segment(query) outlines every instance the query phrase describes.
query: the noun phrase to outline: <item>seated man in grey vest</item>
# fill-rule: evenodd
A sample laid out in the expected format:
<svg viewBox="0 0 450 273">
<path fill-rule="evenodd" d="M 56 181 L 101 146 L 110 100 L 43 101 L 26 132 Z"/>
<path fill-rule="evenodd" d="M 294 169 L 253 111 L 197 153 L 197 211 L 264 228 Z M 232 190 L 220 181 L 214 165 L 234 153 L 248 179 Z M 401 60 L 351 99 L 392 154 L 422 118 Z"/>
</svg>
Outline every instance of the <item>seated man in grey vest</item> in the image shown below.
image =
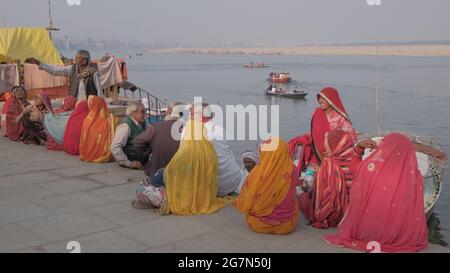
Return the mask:
<svg viewBox="0 0 450 273">
<path fill-rule="evenodd" d="M 44 70 L 53 75 L 58 76 L 69 76 L 69 95 L 76 97 L 78 101 L 83 100 L 87 100 L 88 96 L 92 95 L 104 97 L 99 74 L 97 70 L 97 66 L 90 61 L 90 53 L 86 50 L 79 50 L 76 54 L 72 65 L 61 66 L 45 64 L 34 58 L 27 59 L 27 62 L 39 65 L 40 69 Z"/>
<path fill-rule="evenodd" d="M 127 116 L 123 119 L 116 129 L 115 136 L 110 148 L 113 156 L 120 165 L 126 167 L 134 169 L 142 169 L 144 164 L 148 161 L 148 158 L 141 157 L 137 152 L 133 142 L 136 136 L 137 136 L 146 130 L 147 126 L 145 119 L 145 107 L 141 104 L 132 104 L 127 107 L 126 112 Z"/>
</svg>

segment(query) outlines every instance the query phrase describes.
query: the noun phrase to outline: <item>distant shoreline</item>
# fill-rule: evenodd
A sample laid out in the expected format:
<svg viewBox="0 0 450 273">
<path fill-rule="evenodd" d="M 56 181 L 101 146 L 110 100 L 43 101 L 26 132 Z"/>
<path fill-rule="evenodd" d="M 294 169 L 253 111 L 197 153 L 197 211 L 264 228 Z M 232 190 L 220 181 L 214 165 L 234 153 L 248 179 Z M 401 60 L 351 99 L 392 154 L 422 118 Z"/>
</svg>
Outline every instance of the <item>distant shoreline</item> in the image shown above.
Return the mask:
<svg viewBox="0 0 450 273">
<path fill-rule="evenodd" d="M 176 48 L 153 50 L 149 50 L 148 52 L 156 53 L 179 54 L 216 54 L 269 55 L 318 55 L 341 56 L 375 56 L 377 53 L 377 49 L 376 45 L 364 45 L 360 46 L 302 46 L 280 47 L 228 48 Z M 381 56 L 450 56 L 450 45 L 380 45 L 378 48 L 378 54 Z"/>
</svg>

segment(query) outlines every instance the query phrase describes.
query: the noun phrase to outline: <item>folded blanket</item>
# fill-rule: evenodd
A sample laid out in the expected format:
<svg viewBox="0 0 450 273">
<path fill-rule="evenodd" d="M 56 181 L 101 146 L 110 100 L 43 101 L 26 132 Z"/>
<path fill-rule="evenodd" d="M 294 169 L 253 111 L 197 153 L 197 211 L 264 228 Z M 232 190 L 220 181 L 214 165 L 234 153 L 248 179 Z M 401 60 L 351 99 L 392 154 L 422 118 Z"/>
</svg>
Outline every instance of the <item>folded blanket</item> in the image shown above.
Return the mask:
<svg viewBox="0 0 450 273">
<path fill-rule="evenodd" d="M 123 83 L 122 73 L 121 72 L 120 63 L 118 59 L 112 56 L 109 56 L 109 58 L 103 58 L 95 63 L 97 63 L 97 65 L 98 71 L 100 75 L 100 79 L 102 87 L 103 88 L 105 89 L 115 85 Z"/>
<path fill-rule="evenodd" d="M 24 82 L 26 90 L 42 88 L 48 88 L 59 87 L 67 85 L 68 80 L 66 76 L 54 76 L 43 70 L 40 70 L 37 65 L 25 63 L 24 66 Z"/>
<path fill-rule="evenodd" d="M 74 111 L 70 111 L 68 112 L 64 112 L 56 114 L 49 113 L 44 116 L 43 125 L 47 133 L 59 144 L 63 144 L 64 134 L 67 124 L 71 114 Z"/>
</svg>

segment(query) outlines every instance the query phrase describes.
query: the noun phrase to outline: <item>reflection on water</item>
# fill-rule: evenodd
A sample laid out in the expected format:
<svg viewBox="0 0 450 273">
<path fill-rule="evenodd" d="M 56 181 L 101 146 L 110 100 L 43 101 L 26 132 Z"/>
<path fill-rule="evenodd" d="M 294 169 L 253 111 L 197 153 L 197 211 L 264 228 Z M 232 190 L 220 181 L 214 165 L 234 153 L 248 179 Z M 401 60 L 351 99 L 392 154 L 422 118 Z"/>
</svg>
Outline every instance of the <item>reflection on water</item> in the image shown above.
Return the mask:
<svg viewBox="0 0 450 273">
<path fill-rule="evenodd" d="M 443 233 L 442 235 L 442 231 L 441 224 L 439 217 L 437 213 L 432 213 L 427 221 L 429 233 L 428 239 L 429 237 L 429 243 L 438 244 L 443 246 L 447 246 L 449 244 L 445 241 Z"/>
</svg>

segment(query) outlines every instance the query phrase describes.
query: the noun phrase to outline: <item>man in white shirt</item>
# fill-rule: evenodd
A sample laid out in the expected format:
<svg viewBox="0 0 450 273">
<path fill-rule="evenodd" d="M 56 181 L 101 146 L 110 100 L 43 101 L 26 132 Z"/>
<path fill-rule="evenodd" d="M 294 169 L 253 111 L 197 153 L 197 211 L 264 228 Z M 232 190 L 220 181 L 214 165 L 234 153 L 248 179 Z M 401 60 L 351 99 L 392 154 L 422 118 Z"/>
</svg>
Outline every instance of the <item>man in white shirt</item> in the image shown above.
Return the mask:
<svg viewBox="0 0 450 273">
<path fill-rule="evenodd" d="M 244 173 L 236 162 L 235 158 L 230 146 L 228 144 L 224 139 L 224 129 L 213 122 L 213 114 L 208 104 L 204 103 L 200 105 L 194 105 L 191 111 L 191 115 L 200 117 L 208 133 L 208 139 L 213 145 L 216 151 L 218 159 L 219 177 L 219 183 L 218 196 L 222 197 L 233 193 L 237 191 L 240 184 L 244 181 L 246 177 Z M 194 111 L 199 112 L 194 114 Z"/>
</svg>

